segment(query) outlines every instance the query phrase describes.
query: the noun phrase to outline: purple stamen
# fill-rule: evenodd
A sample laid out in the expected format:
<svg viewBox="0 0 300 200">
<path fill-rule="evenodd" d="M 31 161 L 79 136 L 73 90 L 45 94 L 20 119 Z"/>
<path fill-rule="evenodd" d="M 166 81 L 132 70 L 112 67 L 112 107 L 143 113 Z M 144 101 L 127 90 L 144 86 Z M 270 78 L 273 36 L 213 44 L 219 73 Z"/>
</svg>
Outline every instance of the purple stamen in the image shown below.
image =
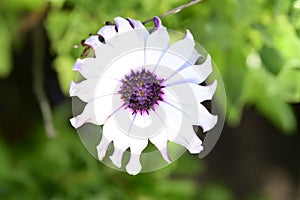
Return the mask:
<svg viewBox="0 0 300 200">
<path fill-rule="evenodd" d="M 143 70 L 135 71 L 131 70 L 130 74 L 123 76 L 125 77 L 121 80 L 122 84 L 118 93 L 121 93 L 121 98 L 124 102 L 125 106 L 131 110 L 133 114 L 140 113 L 141 115 L 145 113 L 149 114 L 149 110 L 153 110 L 155 105 L 160 101 L 162 101 L 163 91 L 161 90 L 165 87 L 160 84 L 164 81 L 148 70 L 142 69 Z"/>
</svg>

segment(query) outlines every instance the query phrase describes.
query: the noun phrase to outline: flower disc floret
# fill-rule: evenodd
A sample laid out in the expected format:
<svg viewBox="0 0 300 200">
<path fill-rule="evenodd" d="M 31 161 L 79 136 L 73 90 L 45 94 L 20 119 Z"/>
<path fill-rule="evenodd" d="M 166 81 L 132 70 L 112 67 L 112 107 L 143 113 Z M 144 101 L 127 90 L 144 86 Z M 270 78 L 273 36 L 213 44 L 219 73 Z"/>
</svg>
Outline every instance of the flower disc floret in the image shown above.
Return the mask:
<svg viewBox="0 0 300 200">
<path fill-rule="evenodd" d="M 159 104 L 162 99 L 162 95 L 164 94 L 162 90 L 164 86 L 162 86 L 163 79 L 158 78 L 155 74 L 148 70 L 143 69 L 136 71 L 131 70 L 130 74 L 125 76 L 121 81 L 122 83 L 119 92 L 121 94 L 121 98 L 124 102 L 125 106 L 131 110 L 133 115 L 139 112 L 141 114 L 147 113 L 148 115 L 150 110 L 154 110 L 154 106 Z"/>
</svg>

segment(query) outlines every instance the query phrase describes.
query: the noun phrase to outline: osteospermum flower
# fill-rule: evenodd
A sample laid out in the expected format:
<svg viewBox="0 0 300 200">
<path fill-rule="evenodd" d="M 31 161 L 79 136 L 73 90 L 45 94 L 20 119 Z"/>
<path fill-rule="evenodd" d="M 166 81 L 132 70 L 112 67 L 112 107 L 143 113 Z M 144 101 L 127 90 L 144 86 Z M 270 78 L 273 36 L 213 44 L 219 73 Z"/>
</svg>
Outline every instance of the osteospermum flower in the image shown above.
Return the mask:
<svg viewBox="0 0 300 200">
<path fill-rule="evenodd" d="M 147 147 L 149 140 L 159 150 L 163 159 L 170 163 L 171 159 L 168 152 L 168 142 L 173 142 L 185 147 L 191 154 L 199 154 L 203 149 L 202 142 L 195 133 L 193 126 L 200 126 L 204 132 L 209 131 L 217 124 L 217 116 L 211 114 L 200 102 L 212 99 L 217 86 L 216 81 L 208 85 L 202 84 L 212 71 L 211 59 L 208 54 L 203 64 L 196 65 L 198 59 L 204 57 L 197 52 L 192 34 L 187 30 L 184 38 L 172 44 L 167 30 L 162 24 L 158 17 L 154 18 L 154 28 L 148 31 L 140 21 L 118 17 L 114 21 L 114 25 L 106 25 L 99 30 L 97 35 L 90 36 L 84 43 L 94 49 L 94 56 L 82 59 L 78 59 L 73 68 L 86 79 L 78 83 L 72 82 L 70 88 L 70 96 L 76 96 L 87 103 L 82 113 L 70 120 L 72 125 L 77 129 L 86 123 L 92 123 L 98 125 L 103 125 L 102 137 L 97 147 L 97 154 L 100 161 L 106 156 L 109 145 L 113 142 L 114 151 L 110 158 L 114 166 L 121 167 L 124 152 L 129 148 L 131 157 L 126 165 L 126 171 L 130 174 L 138 174 L 142 168 L 140 161 L 141 152 Z"/>
</svg>

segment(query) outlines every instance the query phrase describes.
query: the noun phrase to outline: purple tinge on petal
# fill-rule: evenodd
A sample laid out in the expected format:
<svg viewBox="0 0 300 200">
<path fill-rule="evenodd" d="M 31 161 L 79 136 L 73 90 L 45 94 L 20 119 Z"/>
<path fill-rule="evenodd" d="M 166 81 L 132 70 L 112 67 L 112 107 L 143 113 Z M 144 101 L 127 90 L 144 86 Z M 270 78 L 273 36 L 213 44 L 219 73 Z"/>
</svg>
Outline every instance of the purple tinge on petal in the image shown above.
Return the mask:
<svg viewBox="0 0 300 200">
<path fill-rule="evenodd" d="M 133 29 L 129 22 L 125 19 L 121 17 L 116 17 L 114 20 L 115 24 L 115 28 L 116 32 L 120 33 L 118 34 L 122 33 L 133 30 Z"/>
<path fill-rule="evenodd" d="M 201 152 L 203 150 L 202 141 L 195 135 L 194 139 L 188 148 L 189 152 L 192 154 L 197 154 Z"/>
<path fill-rule="evenodd" d="M 169 163 L 173 162 L 172 161 L 169 155 L 168 150 L 168 139 L 166 134 L 159 134 L 155 136 L 154 137 L 149 139 L 156 147 L 160 152 L 162 156 L 164 159 L 165 160 Z"/>
<path fill-rule="evenodd" d="M 76 82 L 72 81 L 71 80 L 69 92 L 70 97 L 76 96 L 75 95 L 75 88 L 77 84 Z"/>
<path fill-rule="evenodd" d="M 126 18 L 127 22 L 128 21 L 132 28 L 135 28 L 135 24 L 136 24 L 135 20 L 134 20 L 130 18 Z"/>
<path fill-rule="evenodd" d="M 110 143 L 112 142 L 105 137 L 103 135 L 99 144 L 98 144 L 96 148 L 97 150 L 97 155 L 99 160 L 103 160 L 103 159 L 105 156 Z"/>
<path fill-rule="evenodd" d="M 166 148 L 160 149 L 159 150 L 164 160 L 165 160 L 169 163 L 172 163 L 172 161 L 169 154 L 167 146 Z"/>
<path fill-rule="evenodd" d="M 107 25 L 107 26 L 102 27 L 98 32 L 97 34 L 103 36 L 106 41 L 107 41 L 116 35 L 116 33 L 115 26 L 111 25 Z"/>
<path fill-rule="evenodd" d="M 99 36 L 97 35 L 93 35 L 89 37 L 89 38 L 85 40 L 84 44 L 88 45 L 94 49 L 98 46 L 102 44 L 101 43 L 99 40 Z"/>
<path fill-rule="evenodd" d="M 83 62 L 84 64 L 84 59 L 82 59 L 78 58 L 72 68 L 73 72 L 74 71 L 80 72 L 82 68 Z"/>
<path fill-rule="evenodd" d="M 153 19 L 154 25 L 156 28 L 161 28 L 162 26 L 161 19 L 159 17 L 155 16 Z"/>
</svg>

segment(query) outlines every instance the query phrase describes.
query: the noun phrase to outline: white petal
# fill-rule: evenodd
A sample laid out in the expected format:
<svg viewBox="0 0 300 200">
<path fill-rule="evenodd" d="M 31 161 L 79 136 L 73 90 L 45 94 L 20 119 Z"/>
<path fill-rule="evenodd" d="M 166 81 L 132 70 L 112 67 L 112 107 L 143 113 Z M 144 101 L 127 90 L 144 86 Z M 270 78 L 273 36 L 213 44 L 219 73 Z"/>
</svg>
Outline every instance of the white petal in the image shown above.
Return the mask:
<svg viewBox="0 0 300 200">
<path fill-rule="evenodd" d="M 198 102 L 206 98 L 210 99 L 211 95 L 211 91 L 214 89 L 215 85 L 213 83 L 208 93 L 207 91 L 205 95 L 200 94 L 202 93 L 197 92 L 199 86 L 195 84 L 181 84 L 170 87 L 164 88 L 164 101 L 168 102 L 177 107 L 181 106 L 182 112 L 185 116 L 189 118 L 192 124 L 192 125 L 196 125 L 201 126 L 204 132 L 205 132 L 213 128 L 217 122 L 217 117 L 209 113 L 205 107 Z M 174 99 L 174 94 L 176 94 L 179 100 Z"/>
<path fill-rule="evenodd" d="M 202 64 L 198 65 L 196 65 L 184 68 L 184 69 L 178 72 L 178 74 L 169 79 L 167 83 L 172 84 L 177 84 L 185 82 L 194 83 L 200 84 L 201 83 L 207 78 L 212 71 L 212 66 L 211 57 L 208 53 L 206 60 Z"/>
<path fill-rule="evenodd" d="M 70 90 L 69 92 L 71 97 L 74 96 L 75 96 L 79 97 L 82 101 L 87 102 L 91 101 L 94 97 L 95 90 L 98 79 L 94 78 L 92 78 L 90 79 L 84 80 L 79 83 L 76 83 L 72 81 L 70 85 Z"/>
<path fill-rule="evenodd" d="M 163 158 L 169 163 L 173 162 L 172 161 L 169 155 L 168 150 L 168 139 L 167 134 L 161 133 L 151 138 L 150 139 L 151 143 L 153 143 L 157 148 L 160 152 Z"/>
<path fill-rule="evenodd" d="M 146 44 L 147 49 L 154 49 L 163 50 L 167 49 L 170 45 L 170 38 L 168 33 L 165 27 L 163 27 L 156 30 L 149 35 L 147 39 Z"/>
<path fill-rule="evenodd" d="M 114 79 L 104 76 L 97 80 L 96 86 L 94 90 L 94 99 L 100 98 L 104 96 L 116 94 L 118 92 L 120 83 L 118 80 Z"/>
<path fill-rule="evenodd" d="M 115 51 L 108 45 L 100 45 L 102 46 L 98 46 L 95 48 L 95 52 L 96 58 L 85 58 L 78 71 L 79 71 L 81 75 L 87 79 L 96 77 L 100 77 L 99 76 L 108 65 L 117 55 Z"/>
<path fill-rule="evenodd" d="M 199 154 L 203 149 L 202 142 L 196 134 L 195 134 L 191 144 L 189 145 L 188 149 L 191 154 Z"/>
<path fill-rule="evenodd" d="M 129 161 L 127 165 L 126 166 L 126 170 L 129 174 L 134 175 L 138 174 L 141 171 L 142 167 L 140 161 L 140 156 L 142 152 L 146 147 L 148 143 L 148 141 L 144 139 L 139 139 L 129 138 L 130 150 L 131 153 Z"/>
<path fill-rule="evenodd" d="M 197 70 L 199 78 L 198 82 L 200 83 L 204 81 L 209 75 L 210 73 L 211 75 L 212 69 L 212 65 L 211 56 L 208 54 L 206 59 L 205 62 L 199 65 L 195 65 L 194 68 Z"/>
<path fill-rule="evenodd" d="M 168 84 L 166 87 L 182 95 L 183 95 L 190 97 L 185 99 L 189 100 L 193 100 L 190 98 L 196 98 L 197 103 L 198 102 L 202 102 L 207 100 L 211 100 L 214 94 L 217 87 L 217 82 L 216 80 L 211 84 L 206 86 L 202 86 L 197 84 L 191 83 L 186 83 L 168 86 Z M 188 90 L 187 92 L 187 88 L 191 89 L 193 93 L 194 94 L 190 94 Z M 185 101 L 184 104 L 191 103 L 193 102 L 189 102 Z M 186 93 L 184 92 L 185 90 L 186 92 Z"/>
<path fill-rule="evenodd" d="M 171 103 L 168 104 L 164 102 L 160 102 L 159 107 L 163 110 L 165 111 L 166 115 L 164 121 L 163 129 L 161 133 L 159 134 L 167 135 L 168 140 L 173 141 L 177 136 L 181 129 L 183 118 L 185 117 L 181 111 L 181 109 L 180 105 L 176 105 L 179 107 L 171 106 Z"/>
<path fill-rule="evenodd" d="M 168 104 L 162 102 L 160 105 L 166 112 L 170 114 L 167 119 L 166 126 L 162 133 L 160 134 L 163 134 L 168 135 L 168 139 L 173 142 L 174 142 L 183 146 L 191 152 L 189 153 L 198 153 L 203 149 L 201 140 L 198 138 L 192 126 L 192 124 L 188 118 L 180 113 L 180 111 L 174 107 L 173 107 Z"/>
<path fill-rule="evenodd" d="M 122 164 L 122 161 L 124 153 L 127 148 L 121 149 L 115 148 L 113 153 L 110 157 L 110 158 L 112 162 L 116 167 L 121 168 Z"/>
<path fill-rule="evenodd" d="M 93 35 L 91 36 L 87 39 L 86 39 L 84 43 L 85 43 L 85 44 L 90 46 L 94 49 L 98 46 L 103 45 L 104 44 L 100 42 L 99 39 L 98 35 Z"/>
<path fill-rule="evenodd" d="M 180 134 L 171 142 L 174 142 L 185 147 L 190 153 L 195 154 L 200 153 L 203 149 L 202 142 L 198 137 L 192 128 L 192 126 L 190 126 L 191 128 L 185 132 L 189 132 L 189 137 L 187 137 L 187 134 Z M 191 140 L 190 135 L 193 134 L 193 138 Z"/>
<path fill-rule="evenodd" d="M 115 36 L 116 36 L 115 26 L 111 25 L 107 25 L 107 26 L 102 27 L 98 32 L 97 34 L 102 35 L 106 42 Z"/>
<path fill-rule="evenodd" d="M 111 141 L 112 139 L 114 146 L 114 151 L 112 155 L 110 157 L 111 160 L 116 167 L 120 168 L 121 166 L 123 155 L 125 151 L 129 146 L 128 137 L 127 133 L 125 133 L 121 130 L 119 128 L 115 123 L 114 118 L 114 116 L 107 120 L 103 127 L 103 135 Z"/>
<path fill-rule="evenodd" d="M 111 46 L 114 50 L 119 56 L 123 56 L 131 52 L 142 50 L 143 50 L 145 45 L 145 41 L 148 35 L 147 31 L 143 29 L 132 29 L 131 27 L 131 30 L 120 33 L 118 33 L 115 37 L 110 39 L 107 43 L 107 45 Z M 128 24 L 130 23 L 126 20 Z"/>
<path fill-rule="evenodd" d="M 113 61 L 105 71 L 104 74 L 104 76 L 112 78 L 118 80 L 122 80 L 126 74 L 128 74 L 130 71 L 135 69 L 136 68 L 143 66 L 144 62 L 144 53 L 142 49 L 141 49 L 138 51 L 128 52 L 127 54 L 119 57 Z"/>
<path fill-rule="evenodd" d="M 129 20 L 131 24 L 135 25 L 134 26 L 134 30 L 140 32 L 143 36 L 144 34 L 144 38 L 147 38 L 145 37 L 149 36 L 149 32 L 148 31 L 142 23 L 141 21 L 132 19 L 131 18 L 127 18 L 127 20 Z"/>
<path fill-rule="evenodd" d="M 204 133 L 210 130 L 216 125 L 218 118 L 216 115 L 212 115 L 203 105 L 199 104 L 198 107 L 198 113 L 199 111 L 198 120 L 192 125 L 197 125 L 202 127 Z"/>
<path fill-rule="evenodd" d="M 71 119 L 70 121 L 74 128 L 78 128 L 84 124 L 85 123 L 91 123 L 99 125 L 103 124 L 109 115 L 113 112 L 112 109 L 112 97 L 110 96 L 103 96 L 105 97 L 98 98 L 88 103 L 81 114 Z"/>
<path fill-rule="evenodd" d="M 145 55 L 145 59 L 144 64 L 146 66 L 150 64 L 153 64 L 158 65 L 164 54 L 169 47 L 170 45 L 170 40 L 169 35 L 165 27 L 160 27 L 162 28 L 159 28 L 155 31 L 151 33 L 148 37 L 146 41 Z"/>
<path fill-rule="evenodd" d="M 85 59 L 82 59 L 78 58 L 72 68 L 73 72 L 74 71 L 80 72 L 83 64 L 85 61 Z"/>
<path fill-rule="evenodd" d="M 169 85 L 172 84 L 177 84 L 189 82 L 190 83 L 195 83 L 199 84 L 198 81 L 199 78 L 197 77 L 200 75 L 197 75 L 198 73 L 196 69 L 194 69 L 194 65 L 196 62 L 201 56 L 198 52 L 194 49 L 192 54 L 188 60 L 181 66 L 168 77 L 166 77 L 165 82 L 165 83 Z"/>
<path fill-rule="evenodd" d="M 195 41 L 194 43 L 193 37 L 189 31 L 187 29 L 185 37 L 181 40 L 178 41 L 172 45 L 170 47 L 167 51 L 163 56 L 160 62 L 161 65 L 168 66 L 172 67 L 175 71 L 179 68 L 186 63 L 186 61 L 190 58 L 194 51 Z"/>
<path fill-rule="evenodd" d="M 117 34 L 120 34 L 128 31 L 132 31 L 133 28 L 131 26 L 129 22 L 125 19 L 121 17 L 117 17 L 113 20 L 115 21 L 115 25 L 117 29 Z"/>
<path fill-rule="evenodd" d="M 133 121 L 134 120 L 133 124 L 141 128 L 145 128 L 150 126 L 152 122 L 151 115 L 149 115 L 145 113 L 142 114 L 138 113 L 134 116 L 135 115 L 132 115 L 131 111 L 128 110 L 128 114 L 129 118 Z"/>
<path fill-rule="evenodd" d="M 109 145 L 111 142 L 111 140 L 108 140 L 103 134 L 100 142 L 97 146 L 96 148 L 97 150 L 97 155 L 99 160 L 103 160 L 103 159 L 105 156 L 108 149 Z"/>
</svg>

